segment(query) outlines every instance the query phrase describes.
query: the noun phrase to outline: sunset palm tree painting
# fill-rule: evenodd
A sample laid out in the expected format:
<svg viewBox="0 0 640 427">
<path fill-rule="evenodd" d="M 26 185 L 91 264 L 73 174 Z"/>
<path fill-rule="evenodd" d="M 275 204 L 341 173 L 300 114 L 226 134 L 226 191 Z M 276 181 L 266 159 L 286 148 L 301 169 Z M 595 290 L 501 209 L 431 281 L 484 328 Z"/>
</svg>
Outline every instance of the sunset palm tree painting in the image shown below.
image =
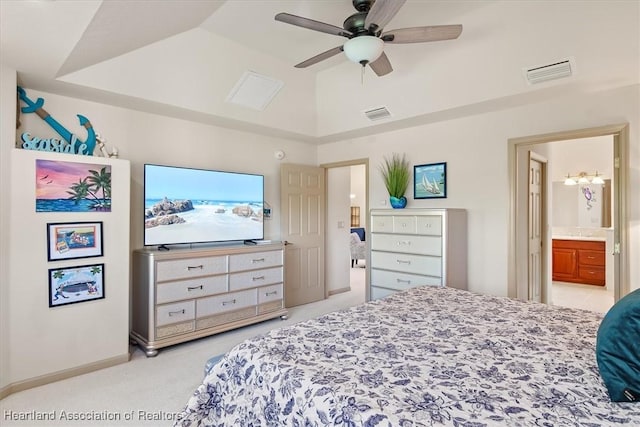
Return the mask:
<svg viewBox="0 0 640 427">
<path fill-rule="evenodd" d="M 36 160 L 36 212 L 111 212 L 111 166 L 97 164 L 44 160 Z"/>
</svg>

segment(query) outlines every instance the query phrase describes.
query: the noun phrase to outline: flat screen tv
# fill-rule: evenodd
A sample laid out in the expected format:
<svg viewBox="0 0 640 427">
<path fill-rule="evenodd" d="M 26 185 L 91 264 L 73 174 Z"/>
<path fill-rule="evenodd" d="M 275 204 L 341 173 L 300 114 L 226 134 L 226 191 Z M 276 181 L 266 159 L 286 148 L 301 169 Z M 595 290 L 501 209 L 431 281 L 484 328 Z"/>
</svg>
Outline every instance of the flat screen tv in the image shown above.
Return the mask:
<svg viewBox="0 0 640 427">
<path fill-rule="evenodd" d="M 164 247 L 167 245 L 259 240 L 264 238 L 263 214 L 264 196 L 264 176 L 261 175 L 149 164 L 144 165 L 144 245 Z"/>
</svg>

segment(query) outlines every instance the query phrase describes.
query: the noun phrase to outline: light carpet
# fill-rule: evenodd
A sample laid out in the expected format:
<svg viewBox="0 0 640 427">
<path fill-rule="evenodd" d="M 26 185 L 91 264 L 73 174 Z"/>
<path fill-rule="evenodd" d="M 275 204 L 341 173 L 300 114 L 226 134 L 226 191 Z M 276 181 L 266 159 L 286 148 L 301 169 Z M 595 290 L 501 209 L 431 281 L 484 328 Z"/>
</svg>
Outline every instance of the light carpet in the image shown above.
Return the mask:
<svg viewBox="0 0 640 427">
<path fill-rule="evenodd" d="M 333 311 L 365 302 L 365 269 L 353 268 L 351 272 L 351 291 L 333 295 L 325 300 L 291 308 L 287 320 L 274 319 L 202 339 L 162 349 L 156 357 L 148 358 L 136 347 L 131 347 L 132 357 L 130 362 L 13 394 L 0 401 L 0 423 L 3 427 L 16 426 L 26 427 L 37 426 L 137 426 L 142 425 L 171 426 L 176 413 L 182 410 L 188 399 L 202 380 L 204 367 L 208 359 L 215 355 L 225 353 L 233 347 L 247 339 L 270 330 L 300 322 Z M 33 420 L 41 417 L 48 418 L 44 420 Z"/>
</svg>

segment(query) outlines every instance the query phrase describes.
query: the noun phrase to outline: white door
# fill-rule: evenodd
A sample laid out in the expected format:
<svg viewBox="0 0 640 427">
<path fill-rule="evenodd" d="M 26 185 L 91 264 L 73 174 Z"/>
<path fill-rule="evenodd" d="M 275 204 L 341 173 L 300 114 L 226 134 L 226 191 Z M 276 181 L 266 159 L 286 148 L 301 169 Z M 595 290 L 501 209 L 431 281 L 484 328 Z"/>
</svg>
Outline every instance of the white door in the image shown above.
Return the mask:
<svg viewBox="0 0 640 427">
<path fill-rule="evenodd" d="M 285 307 L 290 307 L 325 299 L 324 264 L 325 187 L 325 172 L 323 168 L 304 165 L 284 164 L 281 167 L 281 204 L 281 229 L 282 239 L 285 243 Z"/>
<path fill-rule="evenodd" d="M 528 190 L 528 299 L 539 302 L 543 302 L 543 249 L 543 216 L 544 166 L 546 159 L 530 150 L 529 155 Z"/>
</svg>

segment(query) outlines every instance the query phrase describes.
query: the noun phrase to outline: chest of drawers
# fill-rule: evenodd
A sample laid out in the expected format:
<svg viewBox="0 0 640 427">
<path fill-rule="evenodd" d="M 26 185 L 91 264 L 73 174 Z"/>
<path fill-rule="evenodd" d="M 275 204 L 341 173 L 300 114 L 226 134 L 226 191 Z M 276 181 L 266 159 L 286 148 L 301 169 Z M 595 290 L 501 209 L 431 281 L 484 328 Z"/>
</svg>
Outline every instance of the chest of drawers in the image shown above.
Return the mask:
<svg viewBox="0 0 640 427">
<path fill-rule="evenodd" d="M 369 290 L 369 299 L 375 299 L 383 297 L 397 291 L 425 285 L 436 286 L 449 286 L 463 289 L 467 288 L 467 271 L 466 212 L 461 209 L 404 209 L 400 210 L 371 210 L 371 266 Z"/>
<path fill-rule="evenodd" d="M 148 356 L 155 356 L 159 348 L 214 334 L 242 326 L 276 317 L 286 318 L 287 312 L 284 308 L 284 261 L 282 243 L 256 246 L 231 246 L 192 250 L 177 249 L 164 252 L 153 250 L 138 250 L 133 252 L 132 340 L 142 347 Z"/>
<path fill-rule="evenodd" d="M 552 244 L 552 280 L 585 284 L 604 286 L 606 277 L 605 266 L 605 262 L 606 254 L 604 241 L 591 241 L 573 240 L 553 239 Z"/>
</svg>

